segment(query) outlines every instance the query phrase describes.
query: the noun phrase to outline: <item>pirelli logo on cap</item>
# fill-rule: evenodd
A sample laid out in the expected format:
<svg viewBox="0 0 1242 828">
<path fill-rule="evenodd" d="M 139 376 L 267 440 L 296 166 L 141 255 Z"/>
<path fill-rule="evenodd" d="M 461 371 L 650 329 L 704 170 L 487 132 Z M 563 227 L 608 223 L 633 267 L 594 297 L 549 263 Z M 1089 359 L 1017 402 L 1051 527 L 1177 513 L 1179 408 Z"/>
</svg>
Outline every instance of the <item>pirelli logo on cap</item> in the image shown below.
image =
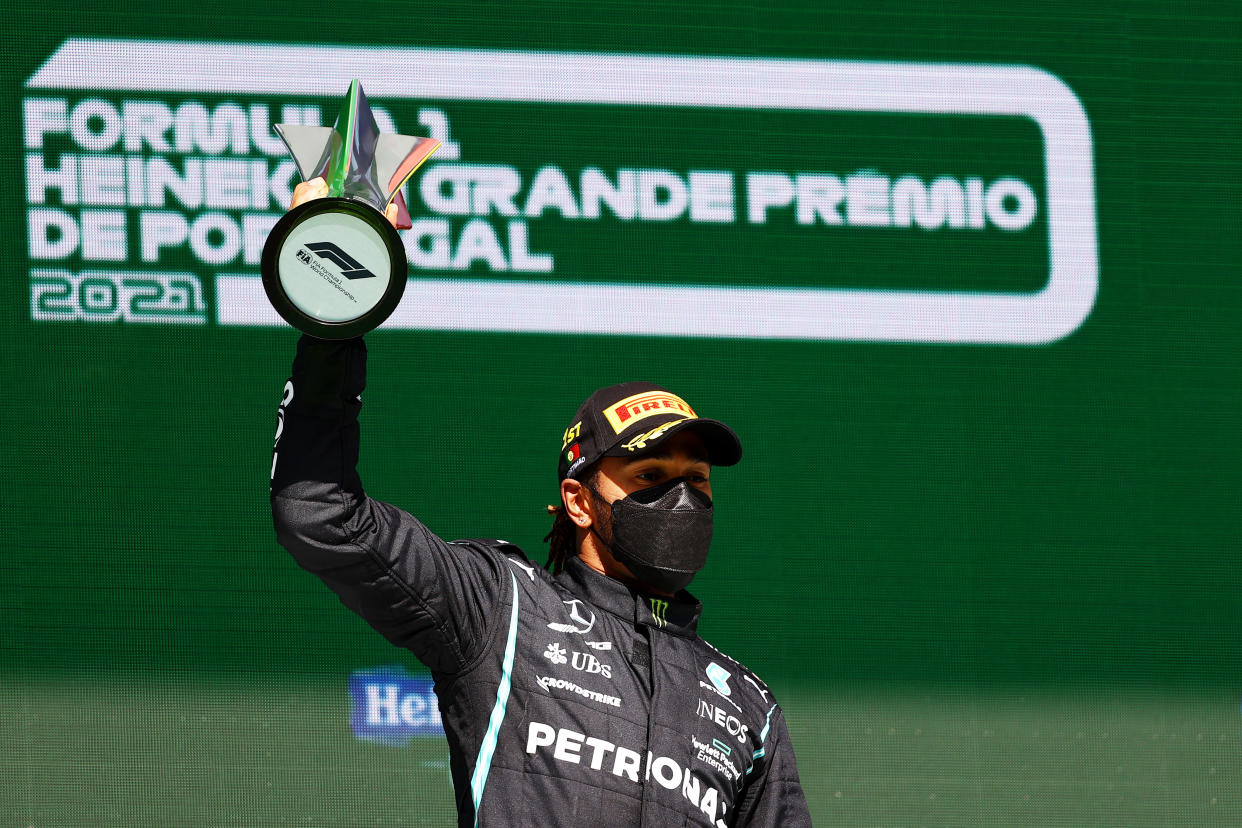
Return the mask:
<svg viewBox="0 0 1242 828">
<path fill-rule="evenodd" d="M 656 392 L 645 392 L 628 397 L 608 407 L 603 411 L 615 433 L 619 434 L 635 423 L 650 416 L 664 414 L 673 414 L 686 418 L 698 417 L 691 407 L 683 400 L 675 395 L 657 390 Z"/>
</svg>

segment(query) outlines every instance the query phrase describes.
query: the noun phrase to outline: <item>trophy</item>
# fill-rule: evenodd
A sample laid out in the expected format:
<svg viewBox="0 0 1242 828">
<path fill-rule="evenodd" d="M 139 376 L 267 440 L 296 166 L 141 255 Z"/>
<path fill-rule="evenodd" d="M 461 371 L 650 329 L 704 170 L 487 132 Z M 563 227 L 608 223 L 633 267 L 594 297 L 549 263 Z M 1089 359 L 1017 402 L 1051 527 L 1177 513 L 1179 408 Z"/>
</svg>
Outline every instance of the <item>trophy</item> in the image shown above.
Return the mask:
<svg viewBox="0 0 1242 828">
<path fill-rule="evenodd" d="M 407 280 L 407 261 L 401 240 L 384 211 L 395 202 L 398 228 L 412 226 L 400 188 L 441 143 L 428 138 L 380 133 L 359 81 L 354 79 L 333 128 L 282 124 L 273 125 L 292 155 L 303 182 L 322 176 L 328 185 L 328 197 L 308 201 L 289 211 L 271 230 L 263 250 L 261 270 L 264 288 L 273 306 L 286 321 L 303 332 L 321 339 L 337 340 L 359 336 L 377 327 L 394 311 L 404 292 Z"/>
</svg>

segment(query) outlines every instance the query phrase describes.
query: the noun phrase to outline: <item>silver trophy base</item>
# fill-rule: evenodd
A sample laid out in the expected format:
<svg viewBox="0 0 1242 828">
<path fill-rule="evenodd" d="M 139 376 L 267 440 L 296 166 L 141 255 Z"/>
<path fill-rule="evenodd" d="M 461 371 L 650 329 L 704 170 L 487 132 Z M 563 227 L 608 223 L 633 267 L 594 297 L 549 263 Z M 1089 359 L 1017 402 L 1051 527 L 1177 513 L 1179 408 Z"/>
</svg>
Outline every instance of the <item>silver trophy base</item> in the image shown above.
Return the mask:
<svg viewBox="0 0 1242 828">
<path fill-rule="evenodd" d="M 379 326 L 396 308 L 404 292 L 407 280 L 407 261 L 400 237 L 381 212 L 366 204 L 346 198 L 325 198 L 309 201 L 291 210 L 272 228 L 264 247 L 261 266 L 263 286 L 273 306 L 286 321 L 305 333 L 320 339 L 337 340 L 358 337 Z"/>
</svg>

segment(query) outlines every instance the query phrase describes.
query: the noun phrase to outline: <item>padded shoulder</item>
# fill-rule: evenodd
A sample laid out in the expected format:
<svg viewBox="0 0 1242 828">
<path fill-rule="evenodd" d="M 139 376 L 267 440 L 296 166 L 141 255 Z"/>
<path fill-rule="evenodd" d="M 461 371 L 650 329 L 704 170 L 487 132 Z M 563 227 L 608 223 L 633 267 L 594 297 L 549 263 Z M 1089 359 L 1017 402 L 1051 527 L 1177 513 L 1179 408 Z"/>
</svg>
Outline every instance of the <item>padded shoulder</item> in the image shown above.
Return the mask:
<svg viewBox="0 0 1242 828">
<path fill-rule="evenodd" d="M 454 544 L 494 550 L 510 557 L 516 557 L 526 561 L 530 560 L 523 550 L 517 545 L 501 539 L 472 539 L 461 539 L 453 541 Z"/>
<path fill-rule="evenodd" d="M 536 584 L 542 585 L 537 589 L 544 589 L 554 584 L 551 574 L 542 565 L 531 560 L 519 546 L 503 540 L 495 539 L 465 539 L 452 542 L 456 545 L 464 546 L 474 550 L 480 554 L 494 556 L 498 554 L 510 564 L 514 572 L 519 572 L 518 580 L 526 590 L 536 589 Z M 519 575 L 524 574 L 525 578 Z"/>
</svg>

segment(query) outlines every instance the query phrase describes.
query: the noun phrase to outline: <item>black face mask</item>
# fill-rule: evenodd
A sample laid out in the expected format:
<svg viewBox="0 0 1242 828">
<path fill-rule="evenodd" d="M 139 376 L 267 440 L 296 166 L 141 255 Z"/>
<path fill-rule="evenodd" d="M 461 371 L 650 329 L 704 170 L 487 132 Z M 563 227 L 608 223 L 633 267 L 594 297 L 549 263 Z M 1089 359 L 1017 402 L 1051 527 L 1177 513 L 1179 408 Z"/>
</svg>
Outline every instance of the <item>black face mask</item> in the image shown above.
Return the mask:
<svg viewBox="0 0 1242 828">
<path fill-rule="evenodd" d="M 603 539 L 616 559 L 623 564 L 643 583 L 661 592 L 674 593 L 686 587 L 705 563 L 713 532 L 713 505 L 709 496 L 693 486 L 683 477 L 662 484 L 637 491 L 611 504 L 610 538 Z M 603 500 L 591 489 L 598 502 Z"/>
</svg>

